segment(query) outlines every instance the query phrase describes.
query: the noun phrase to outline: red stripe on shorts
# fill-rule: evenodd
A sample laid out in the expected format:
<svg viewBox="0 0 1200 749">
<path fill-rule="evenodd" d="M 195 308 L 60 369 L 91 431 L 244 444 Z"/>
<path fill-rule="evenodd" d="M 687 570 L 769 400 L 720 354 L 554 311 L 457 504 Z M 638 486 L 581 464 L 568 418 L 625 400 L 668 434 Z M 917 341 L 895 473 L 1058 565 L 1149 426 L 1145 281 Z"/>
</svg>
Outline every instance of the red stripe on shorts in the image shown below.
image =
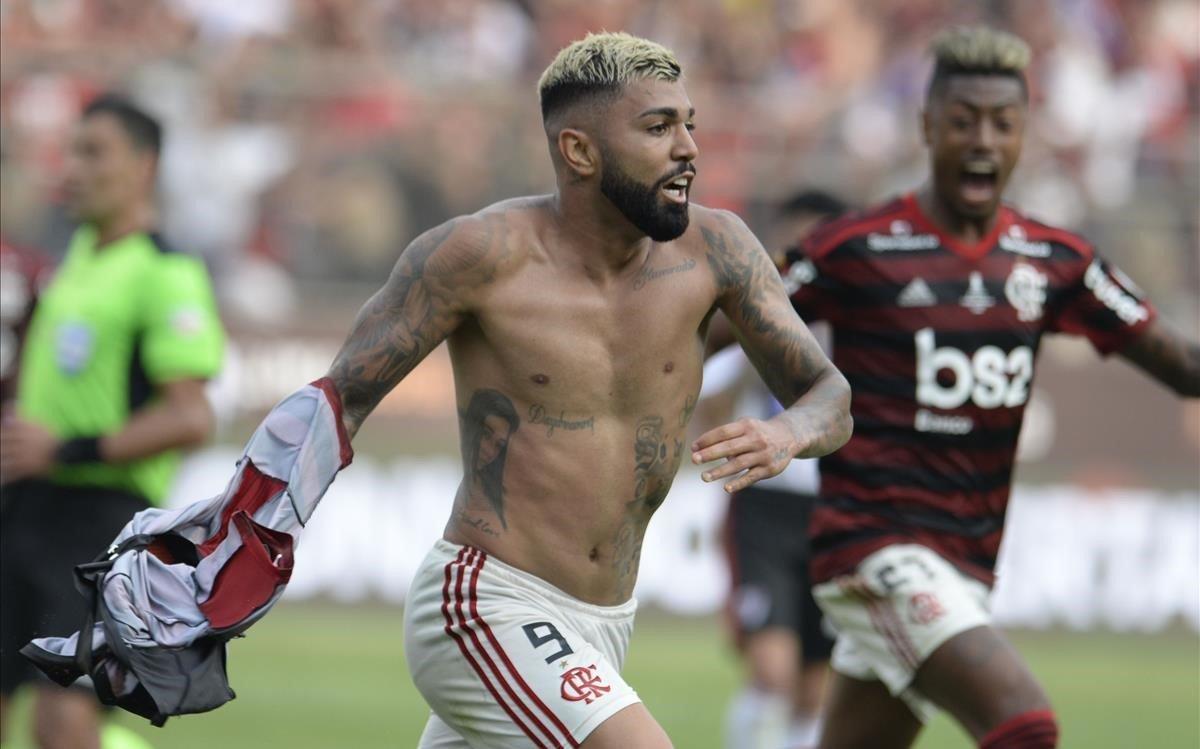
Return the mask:
<svg viewBox="0 0 1200 749">
<path fill-rule="evenodd" d="M 484 670 L 473 656 L 462 637 L 454 631 L 455 623 L 450 614 L 450 595 L 452 575 L 457 574 L 456 584 L 457 613 L 461 621 L 461 589 L 463 573 L 463 561 L 468 549 L 463 547 L 454 561 L 447 563 L 444 569 L 443 600 L 442 611 L 445 622 L 444 631 L 455 641 L 463 655 L 497 703 L 517 726 L 522 730 L 539 749 L 547 749 L 547 745 L 525 725 L 511 708 L 502 698 Z M 472 634 L 472 638 L 478 648 L 478 642 Z M 467 629 L 461 622 L 459 626 Z M 506 689 L 510 694 L 512 689 Z"/>
<path fill-rule="evenodd" d="M 507 667 L 509 672 L 528 696 L 563 734 L 572 748 L 580 746 L 571 733 L 557 716 L 553 713 L 530 687 L 517 670 L 486 621 L 479 614 L 477 605 L 476 586 L 479 573 L 486 561 L 487 553 L 480 550 L 476 559 L 476 566 L 473 572 L 470 585 L 470 609 L 472 618 L 480 624 L 487 638 Z"/>
<path fill-rule="evenodd" d="M 470 636 L 471 641 L 511 700 L 555 747 L 563 747 L 562 739 L 540 719 L 516 691 L 494 660 L 493 655 L 479 638 L 476 630 L 471 623 L 476 620 L 483 622 L 478 616 L 476 586 L 483 559 L 486 555 L 482 550 L 472 547 L 466 547 L 469 551 L 461 568 L 459 583 L 455 590 L 456 602 L 455 608 L 461 626 Z M 469 619 L 463 612 L 464 599 L 461 584 L 466 580 L 468 572 L 472 576 L 468 587 L 469 607 L 472 613 Z M 494 642 L 494 638 L 488 628 L 486 636 Z M 573 741 L 569 733 L 564 730 L 569 741 Z M 529 691 L 523 680 L 521 684 Z M 509 664 L 510 673 L 513 667 Z"/>
</svg>

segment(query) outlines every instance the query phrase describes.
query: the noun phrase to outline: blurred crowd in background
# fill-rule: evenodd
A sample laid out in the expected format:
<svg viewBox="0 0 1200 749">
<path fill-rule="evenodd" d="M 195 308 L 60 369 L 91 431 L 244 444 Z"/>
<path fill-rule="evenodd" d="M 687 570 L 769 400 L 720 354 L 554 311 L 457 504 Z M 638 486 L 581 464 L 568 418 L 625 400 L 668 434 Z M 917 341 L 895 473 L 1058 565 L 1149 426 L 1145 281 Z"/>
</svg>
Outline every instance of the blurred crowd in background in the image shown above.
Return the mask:
<svg viewBox="0 0 1200 749">
<path fill-rule="evenodd" d="M 553 175 L 536 96 L 536 79 L 558 50 L 591 30 L 624 30 L 660 41 L 678 52 L 697 114 L 697 202 L 737 210 L 765 240 L 773 206 L 801 187 L 822 187 L 862 205 L 918 186 L 928 171 L 919 126 L 933 34 L 953 23 L 989 23 L 1013 30 L 1032 44 L 1032 119 L 1008 198 L 1036 218 L 1080 231 L 1147 290 L 1165 317 L 1193 338 L 1200 334 L 1200 4 L 1193 0 L 317 0 L 0 0 L 0 231 L 5 241 L 62 256 L 71 227 L 59 203 L 60 183 L 70 131 L 83 104 L 101 90 L 124 91 L 160 117 L 167 129 L 161 176 L 161 226 L 169 244 L 207 259 L 232 339 L 227 365 L 213 397 L 219 411 L 249 424 L 303 380 L 324 372 L 358 307 L 383 280 L 406 242 L 427 228 L 505 197 L 553 191 Z M 1200 445 L 1200 406 L 1179 404 L 1124 366 L 1096 367 L 1086 344 L 1053 340 L 1043 355 L 1027 425 L 1024 480 L 1112 484 L 1196 486 L 1195 457 Z M 452 380 L 444 353 L 436 352 L 381 404 L 375 424 L 401 418 L 403 428 L 367 426 L 359 447 L 384 454 L 456 449 Z"/>
<path fill-rule="evenodd" d="M 535 91 L 536 77 L 560 47 L 590 30 L 622 29 L 666 43 L 680 55 L 696 109 L 699 176 L 693 196 L 698 202 L 735 209 L 760 226 L 769 206 L 799 186 L 825 186 L 860 204 L 911 188 L 926 174 L 917 118 L 930 63 L 925 52 L 932 34 L 951 23 L 988 21 L 1018 32 L 1035 49 L 1031 80 L 1034 117 L 1009 199 L 1044 220 L 1085 232 L 1148 290 L 1169 318 L 1194 319 L 1200 266 L 1197 221 L 1200 66 L 1200 6 L 1193 0 L 1015 0 L 1007 2 L 839 0 L 205 0 L 0 0 L 0 131 L 3 234 L 8 241 L 61 254 L 70 228 L 56 202 L 66 139 L 82 103 L 106 88 L 127 92 L 161 117 L 168 130 L 162 176 L 162 224 L 169 242 L 210 261 L 231 327 L 284 325 L 302 315 L 311 284 L 380 282 L 407 241 L 425 228 L 507 196 L 551 191 L 553 182 Z"/>
</svg>

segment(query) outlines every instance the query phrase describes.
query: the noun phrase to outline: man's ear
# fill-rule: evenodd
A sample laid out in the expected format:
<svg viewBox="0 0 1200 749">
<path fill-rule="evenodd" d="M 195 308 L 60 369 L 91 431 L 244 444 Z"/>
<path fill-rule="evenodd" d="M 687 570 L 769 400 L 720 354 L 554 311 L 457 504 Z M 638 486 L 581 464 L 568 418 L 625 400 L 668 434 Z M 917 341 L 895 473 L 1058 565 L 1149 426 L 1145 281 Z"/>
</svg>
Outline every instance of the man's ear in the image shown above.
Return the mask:
<svg viewBox="0 0 1200 749">
<path fill-rule="evenodd" d="M 557 144 L 561 157 L 569 170 L 580 177 L 589 177 L 595 174 L 599 169 L 599 150 L 596 144 L 588 134 L 580 130 L 571 128 L 563 128 L 558 135 Z"/>
<path fill-rule="evenodd" d="M 931 110 L 932 102 L 927 101 L 920 113 L 920 125 L 924 144 L 927 146 L 932 146 L 933 134 L 933 127 Z"/>
</svg>

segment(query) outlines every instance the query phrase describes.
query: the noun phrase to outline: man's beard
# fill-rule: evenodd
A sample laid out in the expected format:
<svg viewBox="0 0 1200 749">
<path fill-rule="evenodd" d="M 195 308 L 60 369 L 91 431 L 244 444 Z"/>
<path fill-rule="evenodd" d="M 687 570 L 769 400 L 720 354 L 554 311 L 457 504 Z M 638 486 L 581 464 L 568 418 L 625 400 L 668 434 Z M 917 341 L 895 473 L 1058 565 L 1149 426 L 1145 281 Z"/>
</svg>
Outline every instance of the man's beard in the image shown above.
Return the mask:
<svg viewBox="0 0 1200 749">
<path fill-rule="evenodd" d="M 600 190 L 635 227 L 657 242 L 664 242 L 676 239 L 684 233 L 689 223 L 688 203 L 680 204 L 668 203 L 662 200 L 659 194 L 662 183 L 646 186 L 635 181 L 615 164 L 615 159 L 609 156 L 605 163 L 600 185 Z M 678 178 L 672 175 L 667 181 Z"/>
</svg>

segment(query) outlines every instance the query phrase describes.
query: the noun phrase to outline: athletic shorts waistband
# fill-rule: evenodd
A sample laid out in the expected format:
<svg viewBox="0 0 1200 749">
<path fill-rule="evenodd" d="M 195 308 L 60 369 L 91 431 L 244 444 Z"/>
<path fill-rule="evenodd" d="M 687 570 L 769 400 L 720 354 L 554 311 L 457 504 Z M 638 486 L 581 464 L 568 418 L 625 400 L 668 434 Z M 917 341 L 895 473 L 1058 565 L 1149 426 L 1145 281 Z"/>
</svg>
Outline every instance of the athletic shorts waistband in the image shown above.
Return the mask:
<svg viewBox="0 0 1200 749">
<path fill-rule="evenodd" d="M 445 557 L 447 562 L 454 560 L 463 549 L 474 549 L 486 555 L 481 574 L 498 577 L 510 584 L 526 589 L 531 589 L 551 601 L 554 605 L 568 608 L 578 613 L 601 620 L 614 621 L 630 619 L 634 617 L 637 607 L 637 598 L 632 598 L 624 603 L 613 606 L 604 606 L 588 603 L 576 598 L 538 577 L 509 565 L 477 547 L 467 546 L 453 543 L 444 539 L 438 539 L 434 544 L 434 550 Z"/>
</svg>

